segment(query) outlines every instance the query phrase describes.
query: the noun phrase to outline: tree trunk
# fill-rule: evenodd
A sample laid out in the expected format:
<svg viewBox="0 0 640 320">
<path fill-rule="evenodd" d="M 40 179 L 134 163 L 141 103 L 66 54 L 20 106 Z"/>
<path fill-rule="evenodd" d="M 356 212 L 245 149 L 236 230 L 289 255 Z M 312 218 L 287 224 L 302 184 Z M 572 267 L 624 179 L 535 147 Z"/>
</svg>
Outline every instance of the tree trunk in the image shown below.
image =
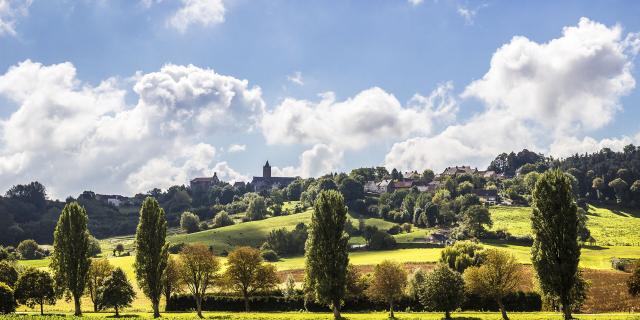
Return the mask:
<svg viewBox="0 0 640 320">
<path fill-rule="evenodd" d="M 497 303 L 501 312 L 503 320 L 509 320 L 506 310 L 503 303 L 501 299 L 499 299 L 495 301 L 497 302 Z"/>
<path fill-rule="evenodd" d="M 447 310 L 446 312 L 445 310 L 445 319 L 451 319 L 450 313 L 451 312 Z"/>
<path fill-rule="evenodd" d="M 40 311 L 41 315 L 44 315 L 43 310 L 43 302 L 40 302 Z"/>
<path fill-rule="evenodd" d="M 80 296 L 74 294 L 74 302 L 75 310 L 74 315 L 76 316 L 80 316 L 82 315 L 80 299 Z"/>
<path fill-rule="evenodd" d="M 249 305 L 248 294 L 245 290 L 243 293 L 243 295 L 245 308 L 245 312 L 249 312 Z"/>
<path fill-rule="evenodd" d="M 198 295 L 196 298 L 196 302 L 197 314 L 199 318 L 204 318 L 202 314 L 201 304 L 202 300 L 202 297 Z"/>
<path fill-rule="evenodd" d="M 338 320 L 341 319 L 340 308 L 340 303 L 338 302 L 333 302 L 332 307 L 333 309 L 334 319 Z"/>
<path fill-rule="evenodd" d="M 119 307 L 115 306 L 115 317 L 119 317 L 119 313 L 118 308 Z"/>
<path fill-rule="evenodd" d="M 153 312 L 153 317 L 155 318 L 159 318 L 160 316 L 159 307 L 159 303 L 158 299 L 154 299 L 152 302 Z"/>
<path fill-rule="evenodd" d="M 390 301 L 389 302 L 390 318 L 395 318 L 394 313 L 394 305 L 392 300 Z"/>
<path fill-rule="evenodd" d="M 165 292 L 165 298 L 166 302 L 165 307 L 165 311 L 166 313 L 169 304 L 170 296 L 170 291 L 166 291 L 168 292 Z"/>
<path fill-rule="evenodd" d="M 563 303 L 562 306 L 562 310 L 564 318 L 564 320 L 568 320 L 573 319 L 571 313 L 571 309 L 570 304 L 566 303 Z"/>
</svg>

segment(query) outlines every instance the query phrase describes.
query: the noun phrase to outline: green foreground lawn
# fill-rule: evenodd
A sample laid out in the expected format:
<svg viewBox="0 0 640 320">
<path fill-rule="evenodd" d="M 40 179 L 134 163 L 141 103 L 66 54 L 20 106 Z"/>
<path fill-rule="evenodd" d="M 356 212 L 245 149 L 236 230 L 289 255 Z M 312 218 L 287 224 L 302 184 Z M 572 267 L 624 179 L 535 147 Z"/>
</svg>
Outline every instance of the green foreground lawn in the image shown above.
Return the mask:
<svg viewBox="0 0 640 320">
<path fill-rule="evenodd" d="M 329 313 L 306 313 L 302 312 L 266 313 L 240 313 L 218 312 L 204 312 L 205 319 L 227 319 L 250 320 L 292 320 L 333 319 L 333 315 Z M 616 313 L 609 313 L 607 314 L 579 314 L 575 315 L 575 319 L 622 320 L 640 319 L 640 314 Z M 497 320 L 502 319 L 500 313 L 490 312 L 457 312 L 452 314 L 452 319 L 467 320 Z M 521 313 L 513 312 L 509 314 L 510 319 L 517 320 L 562 319 L 561 315 L 557 313 Z M 396 312 L 396 318 L 407 320 L 417 319 L 434 320 L 443 318 L 443 313 L 412 313 Z M 388 313 L 377 312 L 375 313 L 346 313 L 342 315 L 347 319 L 356 319 L 360 320 L 371 319 L 388 319 Z M 197 319 L 196 313 L 162 313 L 162 319 Z M 51 319 L 62 318 L 63 315 L 43 317 L 31 314 L 19 314 L 8 316 L 0 316 L 0 318 L 12 319 L 17 318 L 46 319 Z M 122 313 L 122 319 L 147 319 L 151 318 L 151 313 Z M 83 318 L 103 318 L 110 317 L 114 314 L 104 313 L 85 313 Z M 64 316 L 71 316 L 71 314 L 64 314 Z"/>
</svg>

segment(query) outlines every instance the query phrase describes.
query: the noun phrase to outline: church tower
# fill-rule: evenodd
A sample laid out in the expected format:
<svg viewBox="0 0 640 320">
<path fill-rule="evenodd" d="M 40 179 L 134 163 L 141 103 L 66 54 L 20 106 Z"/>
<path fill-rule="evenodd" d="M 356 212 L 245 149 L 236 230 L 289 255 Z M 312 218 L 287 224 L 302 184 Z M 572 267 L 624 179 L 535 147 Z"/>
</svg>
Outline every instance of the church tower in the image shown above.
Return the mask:
<svg viewBox="0 0 640 320">
<path fill-rule="evenodd" d="M 270 167 L 268 160 L 265 165 L 263 167 L 263 178 L 271 178 L 271 165 Z"/>
</svg>

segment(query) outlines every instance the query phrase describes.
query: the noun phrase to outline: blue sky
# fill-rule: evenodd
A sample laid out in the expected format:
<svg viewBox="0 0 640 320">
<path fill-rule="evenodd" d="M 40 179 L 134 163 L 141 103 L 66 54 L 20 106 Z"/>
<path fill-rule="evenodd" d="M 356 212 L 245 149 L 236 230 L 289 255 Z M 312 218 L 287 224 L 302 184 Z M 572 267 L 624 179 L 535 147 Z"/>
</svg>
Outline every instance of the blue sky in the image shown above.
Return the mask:
<svg viewBox="0 0 640 320">
<path fill-rule="evenodd" d="M 640 3 L 633 1 L 459 1 L 453 0 L 395 1 L 103 0 L 0 0 L 0 188 L 33 180 L 42 181 L 56 198 L 90 189 L 105 193 L 130 193 L 187 182 L 190 178 L 218 171 L 228 180 L 242 180 L 258 174 L 268 158 L 279 174 L 313 176 L 335 170 L 346 171 L 354 167 L 378 165 L 419 170 L 465 164 L 483 167 L 499 152 L 529 148 L 557 156 L 594 151 L 604 146 L 616 149 L 627 143 L 638 143 L 638 123 L 637 54 L 640 47 Z M 514 63 L 526 64 L 514 69 Z"/>
</svg>

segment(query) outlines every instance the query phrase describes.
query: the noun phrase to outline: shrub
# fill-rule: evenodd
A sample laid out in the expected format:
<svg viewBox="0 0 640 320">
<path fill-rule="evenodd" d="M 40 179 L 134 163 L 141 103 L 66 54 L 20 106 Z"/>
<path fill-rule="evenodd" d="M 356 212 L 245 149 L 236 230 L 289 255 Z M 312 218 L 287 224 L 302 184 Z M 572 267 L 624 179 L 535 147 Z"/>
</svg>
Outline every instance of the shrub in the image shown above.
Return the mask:
<svg viewBox="0 0 640 320">
<path fill-rule="evenodd" d="M 40 249 L 37 242 L 36 241 L 31 239 L 26 239 L 28 240 L 23 240 L 18 246 L 16 249 L 18 253 L 22 259 L 34 259 L 41 258 L 44 256 L 42 255 L 37 255 L 40 250 Z"/>
<path fill-rule="evenodd" d="M 635 269 L 631 276 L 628 280 L 627 284 L 629 293 L 634 297 L 640 295 L 640 264 L 638 264 Z"/>
<path fill-rule="evenodd" d="M 170 244 L 168 249 L 169 253 L 173 254 L 177 254 L 181 252 L 185 245 L 186 244 L 182 242 L 180 243 Z"/>
<path fill-rule="evenodd" d="M 102 252 L 101 249 L 99 241 L 94 237 L 92 236 L 90 236 L 89 241 L 89 249 L 88 249 L 90 257 L 94 257 L 98 255 Z"/>
<path fill-rule="evenodd" d="M 230 217 L 226 211 L 220 211 L 215 217 L 213 221 L 213 227 L 216 228 L 224 227 L 226 226 L 233 225 L 234 223 L 233 219 Z"/>
<path fill-rule="evenodd" d="M 402 227 L 396 224 L 387 230 L 387 233 L 391 235 L 395 235 L 401 233 L 403 231 Z"/>
<path fill-rule="evenodd" d="M 199 230 L 207 230 L 209 229 L 209 225 L 205 222 L 201 222 L 199 225 Z"/>
<path fill-rule="evenodd" d="M 19 275 L 17 270 L 14 264 L 10 263 L 7 261 L 0 261 L 0 282 L 4 283 L 11 287 L 14 287 Z"/>
<path fill-rule="evenodd" d="M 190 212 L 184 212 L 181 216 L 180 221 L 180 225 L 182 229 L 188 233 L 191 233 L 199 231 L 199 225 L 200 221 L 198 216 Z"/>
<path fill-rule="evenodd" d="M 409 223 L 405 223 L 401 225 L 402 229 L 405 233 L 410 233 L 412 229 L 412 225 Z"/>
<path fill-rule="evenodd" d="M 379 230 L 374 226 L 366 226 L 364 231 L 363 236 L 367 242 L 367 247 L 371 250 L 381 250 L 390 249 L 394 248 L 396 244 L 396 240 L 390 235 L 386 232 Z"/>
<path fill-rule="evenodd" d="M 445 247 L 441 252 L 440 262 L 445 264 L 455 271 L 462 273 L 467 267 L 479 265 L 482 261 L 483 253 L 482 254 L 483 248 L 479 245 L 469 241 L 458 241 L 452 246 Z"/>
<path fill-rule="evenodd" d="M 271 262 L 275 262 L 279 260 L 278 254 L 275 251 L 271 250 L 267 249 L 269 250 L 263 250 L 261 253 L 262 258 L 267 261 Z"/>
<path fill-rule="evenodd" d="M 0 281 L 0 314 L 6 314 L 14 312 L 17 306 L 14 295 L 14 291 L 6 284 Z"/>
</svg>

